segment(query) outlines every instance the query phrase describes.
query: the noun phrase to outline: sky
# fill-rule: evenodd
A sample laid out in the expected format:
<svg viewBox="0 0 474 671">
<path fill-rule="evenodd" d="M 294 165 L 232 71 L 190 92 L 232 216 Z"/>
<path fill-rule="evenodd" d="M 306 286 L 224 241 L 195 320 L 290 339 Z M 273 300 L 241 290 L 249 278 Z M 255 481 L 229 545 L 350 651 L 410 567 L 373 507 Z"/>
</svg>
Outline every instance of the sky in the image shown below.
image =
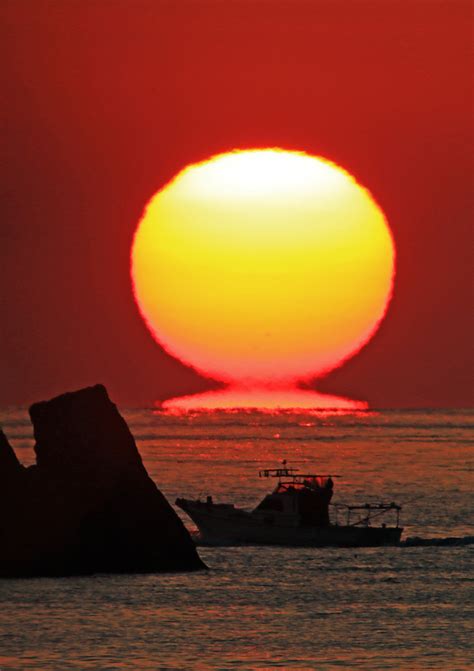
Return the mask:
<svg viewBox="0 0 474 671">
<path fill-rule="evenodd" d="M 277 146 L 322 156 L 344 167 L 371 191 L 389 220 L 397 250 L 397 272 L 393 297 L 387 316 L 375 337 L 357 356 L 319 382 L 318 390 L 369 401 L 372 407 L 448 407 L 472 405 L 472 243 L 473 127 L 471 55 L 472 5 L 468 1 L 252 0 L 134 0 L 4 0 L 1 7 L 3 159 L 1 163 L 2 198 L 0 228 L 0 405 L 23 404 L 101 381 L 118 404 L 138 405 L 213 388 L 213 384 L 162 351 L 151 337 L 134 303 L 130 280 L 130 249 L 135 228 L 148 199 L 186 165 L 235 148 Z"/>
</svg>

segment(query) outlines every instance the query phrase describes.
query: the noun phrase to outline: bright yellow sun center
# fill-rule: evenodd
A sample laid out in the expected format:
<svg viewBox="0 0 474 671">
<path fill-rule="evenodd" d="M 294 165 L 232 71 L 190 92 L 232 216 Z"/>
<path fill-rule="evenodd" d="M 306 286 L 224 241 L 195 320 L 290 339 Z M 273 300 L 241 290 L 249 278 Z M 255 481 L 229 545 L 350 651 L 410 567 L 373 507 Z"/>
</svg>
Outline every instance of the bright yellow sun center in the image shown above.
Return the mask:
<svg viewBox="0 0 474 671">
<path fill-rule="evenodd" d="M 358 350 L 371 336 L 385 312 L 391 292 L 394 269 L 394 245 L 385 217 L 369 193 L 346 171 L 324 159 L 297 152 L 267 149 L 234 152 L 215 156 L 208 161 L 188 167 L 150 200 L 135 234 L 132 252 L 132 276 L 137 303 L 156 340 L 170 353 L 205 374 L 232 383 L 259 385 L 284 385 L 295 379 L 304 380 L 332 369 Z"/>
</svg>

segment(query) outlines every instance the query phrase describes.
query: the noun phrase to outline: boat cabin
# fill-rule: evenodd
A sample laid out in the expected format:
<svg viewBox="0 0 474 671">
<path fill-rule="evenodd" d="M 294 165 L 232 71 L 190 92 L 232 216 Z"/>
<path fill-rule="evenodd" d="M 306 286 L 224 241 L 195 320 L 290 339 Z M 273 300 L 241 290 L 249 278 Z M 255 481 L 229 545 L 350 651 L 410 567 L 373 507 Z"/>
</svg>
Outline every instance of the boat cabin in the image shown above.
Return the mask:
<svg viewBox="0 0 474 671">
<path fill-rule="evenodd" d="M 278 483 L 273 492 L 265 497 L 255 509 L 253 513 L 266 512 L 277 512 L 289 516 L 297 516 L 301 526 L 326 526 L 330 525 L 329 514 L 329 506 L 333 493 L 334 484 L 333 479 L 336 475 L 303 474 L 297 473 L 297 469 L 283 467 L 276 469 L 266 469 L 259 472 L 259 477 L 278 477 Z"/>
</svg>

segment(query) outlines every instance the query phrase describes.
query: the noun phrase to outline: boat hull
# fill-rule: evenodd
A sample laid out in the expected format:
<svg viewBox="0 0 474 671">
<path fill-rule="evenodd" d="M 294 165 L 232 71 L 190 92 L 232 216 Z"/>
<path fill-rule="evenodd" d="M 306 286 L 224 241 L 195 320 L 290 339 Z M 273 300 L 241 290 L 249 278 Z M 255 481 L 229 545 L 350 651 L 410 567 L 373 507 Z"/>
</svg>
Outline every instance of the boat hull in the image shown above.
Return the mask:
<svg viewBox="0 0 474 671">
<path fill-rule="evenodd" d="M 218 505 L 183 499 L 177 499 L 176 504 L 185 511 L 198 527 L 200 534 L 199 543 L 216 546 L 248 544 L 253 545 L 273 545 L 311 547 L 360 547 L 393 546 L 399 543 L 403 529 L 399 527 L 378 527 L 354 525 L 347 526 L 331 525 L 318 527 L 296 526 L 288 520 L 283 519 L 279 520 L 264 514 L 260 515 L 235 508 L 230 505 Z"/>
</svg>

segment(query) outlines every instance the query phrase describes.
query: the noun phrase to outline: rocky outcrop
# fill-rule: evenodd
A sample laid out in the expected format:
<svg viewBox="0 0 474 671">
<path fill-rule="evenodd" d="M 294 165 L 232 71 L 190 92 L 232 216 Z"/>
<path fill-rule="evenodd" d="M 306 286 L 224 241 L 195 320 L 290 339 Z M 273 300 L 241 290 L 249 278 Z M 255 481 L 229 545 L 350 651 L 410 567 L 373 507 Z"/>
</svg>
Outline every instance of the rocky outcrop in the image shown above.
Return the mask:
<svg viewBox="0 0 474 671">
<path fill-rule="evenodd" d="M 10 445 L 3 431 L 0 428 L 0 489 L 7 486 L 12 480 L 16 480 L 24 470 L 17 458 L 13 449 Z"/>
<path fill-rule="evenodd" d="M 170 505 L 147 474 L 129 428 L 101 384 L 93 387 L 62 395 L 49 401 L 34 404 L 30 409 L 35 439 L 36 465 L 26 468 L 21 466 L 3 434 L 0 440 L 0 576 L 70 575 L 97 572 L 144 572 L 194 570 L 204 566 L 186 529 Z"/>
</svg>

